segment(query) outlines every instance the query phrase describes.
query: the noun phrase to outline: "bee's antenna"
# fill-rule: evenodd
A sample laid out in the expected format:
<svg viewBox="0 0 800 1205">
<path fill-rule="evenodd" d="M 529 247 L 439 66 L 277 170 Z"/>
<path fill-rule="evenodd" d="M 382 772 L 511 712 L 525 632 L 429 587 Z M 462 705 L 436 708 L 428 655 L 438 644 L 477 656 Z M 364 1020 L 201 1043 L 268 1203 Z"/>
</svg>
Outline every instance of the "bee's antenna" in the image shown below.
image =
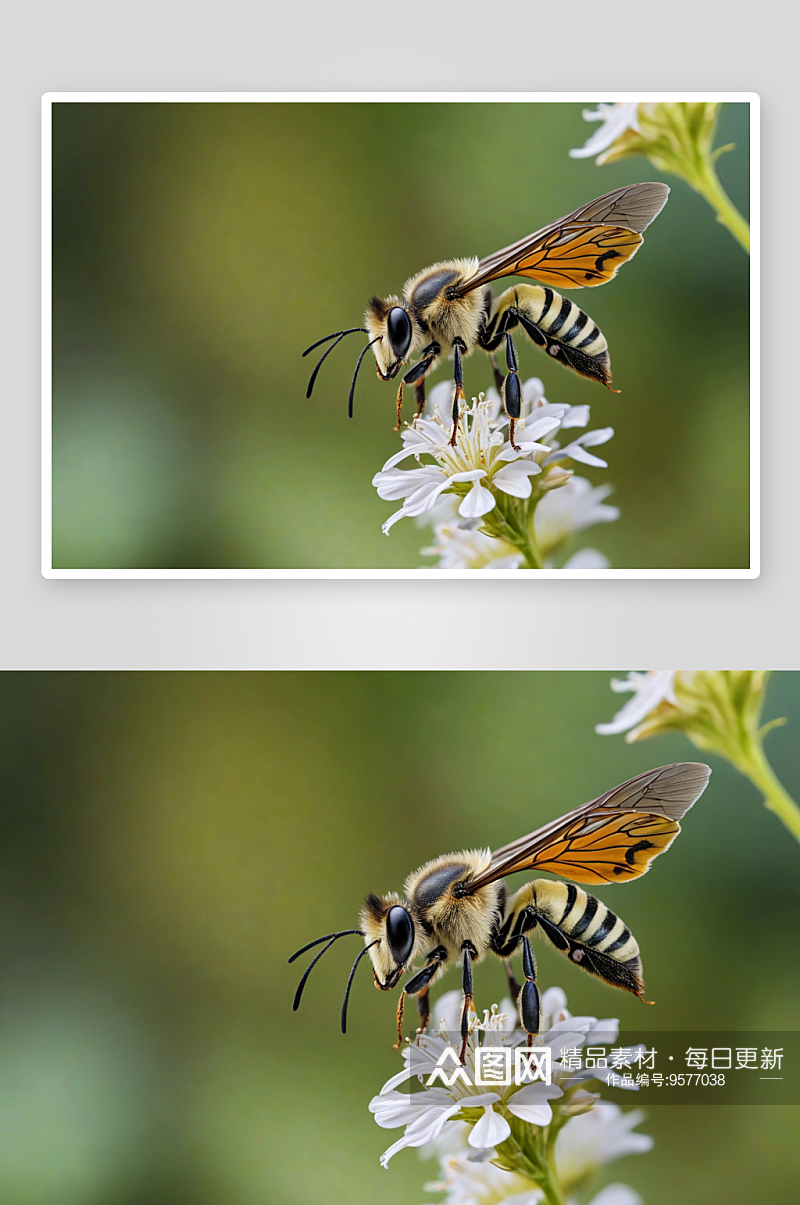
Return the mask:
<svg viewBox="0 0 800 1205">
<path fill-rule="evenodd" d="M 289 964 L 308 950 L 321 943 L 329 940 L 332 938 L 338 938 L 345 935 L 356 934 L 363 936 L 363 930 L 352 929 L 326 935 L 315 940 L 309 943 L 298 950 L 288 959 Z"/>
<path fill-rule="evenodd" d="M 347 334 L 358 332 L 368 333 L 366 328 L 349 328 L 349 329 L 333 333 L 326 336 L 316 342 L 307 348 L 301 355 L 304 357 L 323 343 L 327 342 L 331 339 L 336 339 Z"/>
<path fill-rule="evenodd" d="M 358 330 L 364 331 L 364 334 L 369 334 L 365 327 L 352 327 L 348 330 L 337 330 L 335 335 L 325 335 L 324 339 L 320 339 L 317 343 L 312 343 L 311 347 L 306 347 L 304 355 L 313 352 L 314 347 L 319 347 L 319 343 L 327 343 L 329 339 L 334 339 L 327 351 L 322 353 L 317 361 L 317 368 L 313 370 L 306 392 L 306 398 L 310 398 L 319 370 L 323 366 L 325 359 L 342 340 L 345 335 L 352 335 Z"/>
<path fill-rule="evenodd" d="M 364 347 L 359 357 L 353 376 L 348 401 L 348 417 L 353 418 L 353 401 L 357 375 L 364 357 L 367 351 L 373 344 L 381 339 L 383 335 L 379 335 Z"/>
<path fill-rule="evenodd" d="M 341 1025 L 342 1033 L 346 1034 L 346 1020 L 349 997 L 351 987 L 357 967 L 361 959 L 371 947 L 380 942 L 380 938 L 378 938 L 360 951 L 355 960 L 349 976 L 343 1003 L 341 1019 Z"/>
<path fill-rule="evenodd" d="M 353 933 L 357 933 L 363 936 L 362 932 L 357 930 L 344 931 L 318 939 L 299 950 L 289 959 L 290 964 L 297 957 L 320 942 L 328 942 L 319 953 L 314 957 L 303 975 L 296 991 L 293 1003 L 293 1012 L 298 1010 L 304 988 L 312 969 L 324 954 L 334 943 L 339 937 Z"/>
</svg>

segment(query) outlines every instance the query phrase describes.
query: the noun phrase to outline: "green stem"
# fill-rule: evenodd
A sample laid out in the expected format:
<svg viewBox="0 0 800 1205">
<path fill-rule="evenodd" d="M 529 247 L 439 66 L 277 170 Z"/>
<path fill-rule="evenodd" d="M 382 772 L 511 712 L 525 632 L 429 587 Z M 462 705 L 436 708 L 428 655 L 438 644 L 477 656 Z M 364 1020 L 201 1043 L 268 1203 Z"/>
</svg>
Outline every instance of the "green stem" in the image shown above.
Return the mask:
<svg viewBox="0 0 800 1205">
<path fill-rule="evenodd" d="M 552 1143 L 548 1141 L 547 1132 L 523 1122 L 506 1112 L 505 1114 L 512 1130 L 510 1137 L 496 1149 L 499 1156 L 498 1165 L 523 1176 L 538 1186 L 544 1193 L 549 1205 L 566 1205 L 565 1198 L 557 1176 L 552 1147 Z"/>
<path fill-rule="evenodd" d="M 520 547 L 525 557 L 527 566 L 531 568 L 541 569 L 543 565 L 543 560 L 535 539 L 533 524 L 533 515 L 540 496 L 534 491 L 527 503 L 522 509 L 522 517 L 519 523 Z"/>
<path fill-rule="evenodd" d="M 749 255 L 750 251 L 750 230 L 749 225 L 730 200 L 719 181 L 712 160 L 705 157 L 698 165 L 698 173 L 691 178 L 690 183 L 707 201 L 715 211 L 719 222 L 725 226 Z"/>
<path fill-rule="evenodd" d="M 538 1173 L 535 1181 L 543 1191 L 550 1205 L 565 1205 L 565 1199 L 555 1169 L 554 1149 L 555 1135 L 550 1126 L 547 1130 L 538 1132 L 536 1140 Z"/>
<path fill-rule="evenodd" d="M 781 784 L 771 767 L 764 753 L 760 739 L 756 738 L 749 746 L 747 757 L 742 761 L 742 769 L 750 780 L 763 795 L 765 806 L 776 814 L 792 835 L 800 842 L 800 808 Z"/>
<path fill-rule="evenodd" d="M 519 544 L 524 555 L 527 567 L 535 569 L 542 569 L 542 560 L 537 547 L 533 536 L 529 529 L 525 529 L 523 533 L 525 537 L 524 543 Z"/>
<path fill-rule="evenodd" d="M 555 1178 L 549 1174 L 549 1167 L 548 1174 L 539 1180 L 538 1184 L 543 1191 L 550 1205 L 565 1205 L 565 1199 L 562 1193 L 560 1186 Z"/>
</svg>

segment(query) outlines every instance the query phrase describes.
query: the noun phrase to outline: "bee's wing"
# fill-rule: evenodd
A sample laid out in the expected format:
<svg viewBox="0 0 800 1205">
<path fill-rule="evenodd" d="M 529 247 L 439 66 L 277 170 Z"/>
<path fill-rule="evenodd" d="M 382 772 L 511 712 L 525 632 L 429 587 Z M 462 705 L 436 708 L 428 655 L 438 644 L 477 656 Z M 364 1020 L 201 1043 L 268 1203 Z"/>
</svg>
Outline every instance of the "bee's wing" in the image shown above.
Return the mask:
<svg viewBox="0 0 800 1205">
<path fill-rule="evenodd" d="M 624 882 L 645 873 L 651 860 L 668 848 L 680 829 L 679 820 L 702 793 L 708 781 L 711 769 L 702 763 L 676 763 L 643 773 L 532 833 L 494 852 L 489 867 L 469 884 L 474 890 L 517 871 L 536 868 L 554 873 L 577 882 L 592 884 Z"/>
<path fill-rule="evenodd" d="M 670 190 L 663 183 L 649 182 L 625 186 L 602 196 L 542 229 L 480 261 L 475 275 L 465 282 L 459 291 L 463 294 L 498 278 L 513 275 L 525 276 L 562 288 L 596 287 L 612 279 L 620 266 L 634 255 L 643 241 L 642 233 L 664 207 Z"/>
</svg>

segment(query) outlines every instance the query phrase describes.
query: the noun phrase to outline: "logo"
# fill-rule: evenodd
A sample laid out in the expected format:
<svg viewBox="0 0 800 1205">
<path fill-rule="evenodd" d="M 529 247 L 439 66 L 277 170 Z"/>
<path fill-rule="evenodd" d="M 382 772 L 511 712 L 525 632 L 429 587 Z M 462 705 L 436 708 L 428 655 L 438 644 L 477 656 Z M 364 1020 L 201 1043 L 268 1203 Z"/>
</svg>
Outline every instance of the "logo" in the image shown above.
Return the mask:
<svg viewBox="0 0 800 1205">
<path fill-rule="evenodd" d="M 467 1068 L 461 1065 L 455 1050 L 448 1046 L 438 1060 L 434 1070 L 426 1082 L 426 1086 L 432 1086 L 439 1080 L 444 1087 L 451 1087 L 458 1081 L 469 1087 L 524 1085 L 538 1081 L 549 1085 L 552 1081 L 552 1055 L 549 1047 L 534 1048 L 520 1047 L 513 1050 L 503 1047 L 485 1047 L 476 1049 L 474 1061 L 474 1079 L 470 1079 Z M 512 1075 L 512 1052 L 514 1057 Z"/>
</svg>

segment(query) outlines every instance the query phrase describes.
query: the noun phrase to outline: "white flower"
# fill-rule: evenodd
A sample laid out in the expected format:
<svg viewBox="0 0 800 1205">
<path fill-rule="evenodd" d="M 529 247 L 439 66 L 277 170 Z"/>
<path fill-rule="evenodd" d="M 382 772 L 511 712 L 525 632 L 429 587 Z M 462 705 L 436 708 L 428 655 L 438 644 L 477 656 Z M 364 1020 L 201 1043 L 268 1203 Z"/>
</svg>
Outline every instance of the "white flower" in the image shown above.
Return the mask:
<svg viewBox="0 0 800 1205">
<path fill-rule="evenodd" d="M 460 528 L 455 521 L 438 523 L 434 529 L 435 545 L 421 549 L 422 555 L 439 557 L 438 569 L 465 569 L 488 570 L 516 569 L 524 565 L 524 556 L 504 540 L 489 536 L 478 530 Z"/>
<path fill-rule="evenodd" d="M 446 1193 L 443 1205 L 526 1205 L 539 1205 L 546 1200 L 543 1191 L 522 1175 L 502 1169 L 487 1161 L 479 1162 L 469 1158 L 465 1151 L 458 1151 L 440 1160 L 440 1179 L 424 1185 L 425 1191 Z M 590 1200 L 589 1205 L 642 1205 L 640 1196 L 624 1184 L 616 1183 L 604 1188 Z"/>
<path fill-rule="evenodd" d="M 498 493 L 525 500 L 533 493 L 532 477 L 543 492 L 564 484 L 572 471 L 553 467 L 568 459 L 596 467 L 608 467 L 605 461 L 587 449 L 609 441 L 614 433 L 611 427 L 585 432 L 562 448 L 557 440 L 550 438 L 557 430 L 585 427 L 589 420 L 589 405 L 548 404 L 540 379 L 533 377 L 523 384 L 521 417 L 516 426 L 516 449 L 505 435 L 509 420 L 501 411 L 500 394 L 493 388 L 461 410 L 456 445 L 451 447 L 452 422 L 449 417 L 451 386 L 444 382 L 432 389 L 428 402 L 433 414 L 426 412 L 402 433 L 403 449 L 390 458 L 372 480 L 380 497 L 386 500 L 404 499 L 403 506 L 382 525 L 386 534 L 401 517 L 417 517 L 433 511 L 439 519 L 443 493 L 456 485 L 472 484 L 457 506 L 460 528 L 475 528 L 497 505 Z M 413 469 L 398 468 L 402 461 L 414 456 L 419 464 Z M 434 464 L 421 461 L 422 456 L 433 458 Z"/>
<path fill-rule="evenodd" d="M 555 1143 L 555 1159 L 560 1181 L 567 1188 L 577 1184 L 600 1167 L 628 1154 L 649 1151 L 653 1145 L 652 1137 L 632 1131 L 645 1117 L 641 1110 L 623 1111 L 615 1103 L 599 1100 L 590 1111 L 570 1119 L 560 1131 Z"/>
<path fill-rule="evenodd" d="M 583 110 L 583 117 L 587 122 L 599 121 L 603 123 L 590 137 L 583 147 L 570 150 L 569 155 L 574 158 L 591 157 L 601 153 L 628 130 L 639 132 L 638 117 L 638 102 L 618 102 L 611 104 L 599 104 L 597 110 Z"/>
<path fill-rule="evenodd" d="M 594 1170 L 627 1154 L 647 1150 L 653 1145 L 651 1137 L 633 1132 L 643 1116 L 638 1110 L 628 1113 L 575 1085 L 595 1074 L 591 1069 L 577 1074 L 557 1061 L 565 1051 L 587 1044 L 611 1045 L 618 1040 L 618 1021 L 570 1016 L 562 988 L 545 990 L 541 999 L 541 1030 L 533 1044 L 550 1046 L 553 1058 L 553 1082 L 549 1087 L 538 1082 L 521 1087 L 497 1084 L 490 1093 L 473 1085 L 475 1052 L 480 1037 L 483 1046 L 514 1047 L 527 1038 L 515 1025 L 516 1010 L 508 998 L 484 1014 L 482 1022 L 472 1012 L 465 1067 L 467 1082 L 457 1079 L 451 1088 L 427 1087 L 427 1073 L 443 1051 L 461 1046 L 457 1035 L 463 998 L 458 990 L 446 994 L 433 1006 L 432 1015 L 440 1020 L 440 1030 L 429 1039 L 422 1034 L 404 1052 L 405 1069 L 390 1079 L 370 1107 L 382 1125 L 407 1125 L 406 1134 L 381 1157 L 385 1166 L 392 1154 L 404 1146 L 420 1146 L 425 1133 L 433 1135 L 422 1155 L 439 1155 L 440 1179 L 425 1186 L 428 1191 L 445 1193 L 445 1205 L 542 1205 L 544 1193 L 517 1159 L 518 1147 L 501 1145 L 511 1134 L 509 1120 L 515 1117 L 533 1127 L 548 1127 L 554 1118 L 550 1101 L 555 1099 L 562 1114 L 551 1161 L 552 1172 L 567 1193 L 580 1186 Z M 615 1183 L 600 1191 L 589 1205 L 642 1205 L 638 1196 L 625 1185 Z M 422 1088 L 411 1095 L 404 1106 L 396 1084 L 416 1076 Z M 454 1120 L 452 1127 L 444 1124 L 463 1109 L 469 1120 Z M 497 1166 L 497 1160 L 511 1160 L 514 1171 Z"/>
<path fill-rule="evenodd" d="M 496 1085 L 491 1092 L 475 1084 L 475 1051 L 477 1047 L 516 1046 L 526 1041 L 526 1034 L 516 1026 L 516 1008 L 508 998 L 485 1013 L 481 1022 L 473 1011 L 463 1072 L 450 1086 L 427 1084 L 445 1050 L 460 1053 L 459 1023 L 463 997 L 460 991 L 447 992 L 432 1008 L 432 1018 L 440 1024 L 438 1032 L 418 1035 L 403 1051 L 404 1068 L 389 1079 L 369 1106 L 378 1124 L 385 1128 L 406 1127 L 404 1134 L 380 1156 L 383 1167 L 399 1149 L 435 1144 L 441 1152 L 444 1125 L 463 1109 L 481 1111 L 478 1119 L 470 1119 L 467 1144 L 476 1151 L 490 1151 L 505 1141 L 511 1133 L 508 1114 L 535 1126 L 547 1127 L 552 1120 L 552 1101 L 562 1098 L 564 1092 L 596 1077 L 594 1069 L 573 1070 L 561 1061 L 563 1051 L 578 1049 L 584 1045 L 612 1045 L 618 1038 L 618 1020 L 584 1016 L 572 1017 L 566 1007 L 566 998 L 561 988 L 551 988 L 542 995 L 541 1028 L 533 1043 L 534 1047 L 549 1047 L 552 1054 L 552 1083 Z M 398 1086 L 416 1078 L 421 1088 L 416 1092 L 398 1091 Z M 591 1108 L 595 1098 L 583 1092 L 582 1107 Z M 450 1074 L 457 1064 L 457 1058 L 445 1066 Z"/>
<path fill-rule="evenodd" d="M 678 702 L 675 695 L 675 670 L 631 672 L 625 680 L 612 679 L 611 689 L 617 693 L 632 691 L 633 695 L 610 722 L 596 725 L 595 730 L 598 734 L 617 734 L 633 728 L 639 724 L 652 712 L 664 702 L 677 706 Z"/>
<path fill-rule="evenodd" d="M 437 569 L 501 570 L 522 568 L 526 562 L 523 553 L 501 537 L 489 536 L 479 529 L 479 520 L 460 522 L 455 498 L 444 494 L 430 513 L 434 526 L 434 543 L 421 549 L 422 556 L 439 557 Z M 573 535 L 597 523 L 614 521 L 620 514 L 616 507 L 603 505 L 602 500 L 612 490 L 610 486 L 593 487 L 586 479 L 568 476 L 566 484 L 547 492 L 540 500 L 534 514 L 534 530 L 545 568 L 559 567 L 553 560 L 551 553 Z M 560 566 L 565 569 L 602 570 L 611 567 L 608 559 L 595 548 L 579 549 Z"/>
<path fill-rule="evenodd" d="M 475 1046 L 514 1046 L 524 1039 L 524 1035 L 513 1031 L 511 1001 L 507 1012 L 498 1011 L 495 1005 L 481 1023 L 472 1013 L 464 1068 L 465 1074 L 448 1087 L 428 1086 L 427 1082 L 447 1048 L 460 1054 L 459 1022 L 463 996 L 456 991 L 445 995 L 434 1007 L 431 1015 L 441 1018 L 439 1033 L 418 1035 L 403 1051 L 405 1067 L 389 1080 L 369 1107 L 379 1125 L 389 1129 L 405 1124 L 405 1134 L 384 1152 L 380 1161 L 385 1167 L 393 1155 L 405 1147 L 420 1147 L 437 1139 L 446 1122 L 462 1109 L 480 1109 L 481 1115 L 471 1127 L 467 1140 L 470 1146 L 479 1150 L 491 1150 L 509 1138 L 512 1129 L 503 1113 L 509 1113 L 538 1125 L 547 1125 L 553 1119 L 550 1101 L 563 1096 L 561 1086 L 537 1082 L 522 1086 L 497 1084 L 497 1091 L 486 1091 L 475 1083 Z M 582 1039 L 582 1034 L 569 1027 L 551 1031 L 553 1041 L 572 1046 Z M 423 1090 L 412 1093 L 396 1091 L 397 1085 L 415 1077 L 419 1079 Z M 539 1034 L 536 1045 L 548 1044 L 548 1034 Z M 495 1112 L 495 1105 L 501 1106 L 503 1112 Z M 446 1068 L 452 1072 L 456 1060 Z"/>
<path fill-rule="evenodd" d="M 403 449 L 390 458 L 372 480 L 380 497 L 387 500 L 404 499 L 403 507 L 382 526 L 385 533 L 401 518 L 420 515 L 432 509 L 443 491 L 455 484 L 472 482 L 472 487 L 459 504 L 458 513 L 468 522 L 481 517 L 495 508 L 496 500 L 492 489 L 524 499 L 532 493 L 530 478 L 543 472 L 533 453 L 549 454 L 551 448 L 537 441 L 560 426 L 555 415 L 538 415 L 518 433 L 517 449 L 513 449 L 496 420 L 497 405 L 494 399 L 486 400 L 482 396 L 461 409 L 456 446 L 449 446 L 453 423 L 443 418 L 437 400 L 432 417 L 421 417 L 402 433 Z M 425 454 L 436 462 L 408 470 L 395 467 L 412 455 L 419 459 Z M 431 398 L 442 395 L 433 389 Z"/>
<path fill-rule="evenodd" d="M 539 550 L 545 555 L 575 534 L 596 524 L 612 522 L 620 517 L 618 508 L 604 504 L 604 499 L 613 491 L 610 485 L 594 487 L 586 478 L 572 477 L 562 486 L 545 494 L 537 506 L 534 518 L 534 529 Z M 574 567 L 603 567 L 595 564 Z"/>
<path fill-rule="evenodd" d="M 497 1167 L 488 1161 L 478 1162 L 469 1159 L 464 1151 L 441 1160 L 441 1180 L 424 1185 L 427 1192 L 446 1192 L 445 1205 L 495 1205 L 500 1202 L 511 1205 L 535 1205 L 544 1200 L 543 1192 L 522 1176 Z"/>
</svg>

